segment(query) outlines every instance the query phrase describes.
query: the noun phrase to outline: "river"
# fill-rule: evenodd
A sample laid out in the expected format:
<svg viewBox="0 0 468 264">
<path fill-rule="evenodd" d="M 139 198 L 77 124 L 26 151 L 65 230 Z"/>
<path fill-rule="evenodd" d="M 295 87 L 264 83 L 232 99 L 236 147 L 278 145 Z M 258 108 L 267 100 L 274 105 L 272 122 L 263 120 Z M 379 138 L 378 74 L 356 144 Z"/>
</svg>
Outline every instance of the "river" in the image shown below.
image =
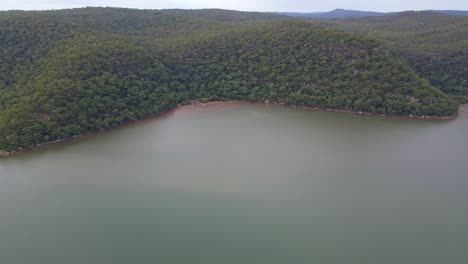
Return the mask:
<svg viewBox="0 0 468 264">
<path fill-rule="evenodd" d="M 0 160 L 0 263 L 11 264 L 46 263 L 50 264 L 189 263 L 211 264 L 252 263 L 395 264 L 468 263 L 468 113 L 461 112 L 457 119 L 450 121 L 428 121 L 392 119 L 286 108 L 280 106 L 245 104 L 223 104 L 203 107 L 186 107 L 160 117 L 63 144 L 59 144 Z"/>
</svg>

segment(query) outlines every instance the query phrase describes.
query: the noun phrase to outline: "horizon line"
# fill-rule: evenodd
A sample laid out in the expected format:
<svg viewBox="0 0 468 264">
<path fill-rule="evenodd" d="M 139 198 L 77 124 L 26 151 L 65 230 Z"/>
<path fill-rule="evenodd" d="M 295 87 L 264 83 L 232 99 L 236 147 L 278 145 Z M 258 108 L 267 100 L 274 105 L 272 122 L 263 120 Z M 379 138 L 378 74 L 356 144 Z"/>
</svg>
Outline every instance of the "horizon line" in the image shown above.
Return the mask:
<svg viewBox="0 0 468 264">
<path fill-rule="evenodd" d="M 414 9 L 394 11 L 379 11 L 367 10 L 351 9 L 337 8 L 327 11 L 269 11 L 247 10 L 241 10 L 220 8 L 212 7 L 190 8 L 176 8 L 178 7 L 170 8 L 146 8 L 130 7 L 108 6 L 73 6 L 69 7 L 52 8 L 38 9 L 0 9 L 0 12 L 17 11 L 29 12 L 42 11 L 51 11 L 70 10 L 74 9 L 97 8 L 108 8 L 123 9 L 146 10 L 148 11 L 153 10 L 220 10 L 229 11 L 246 12 L 269 13 L 295 13 L 300 14 L 323 13 L 328 13 L 333 11 L 340 10 L 362 12 L 389 13 L 413 12 L 428 11 L 457 11 L 468 12 L 468 10 L 454 9 Z"/>
</svg>

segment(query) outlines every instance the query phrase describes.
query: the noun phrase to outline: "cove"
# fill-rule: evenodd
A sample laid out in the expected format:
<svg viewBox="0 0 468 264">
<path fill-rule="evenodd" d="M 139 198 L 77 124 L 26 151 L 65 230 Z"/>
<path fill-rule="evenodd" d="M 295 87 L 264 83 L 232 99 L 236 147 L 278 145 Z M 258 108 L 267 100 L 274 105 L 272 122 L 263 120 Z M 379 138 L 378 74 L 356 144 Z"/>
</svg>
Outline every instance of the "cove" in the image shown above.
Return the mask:
<svg viewBox="0 0 468 264">
<path fill-rule="evenodd" d="M 64 144 L 56 145 L 0 160 L 0 263 L 287 263 L 466 263 L 468 258 L 468 114 L 461 112 L 457 119 L 443 122 L 390 119 L 293 109 L 269 105 L 228 104 L 203 107 L 186 107 L 161 117 Z"/>
</svg>

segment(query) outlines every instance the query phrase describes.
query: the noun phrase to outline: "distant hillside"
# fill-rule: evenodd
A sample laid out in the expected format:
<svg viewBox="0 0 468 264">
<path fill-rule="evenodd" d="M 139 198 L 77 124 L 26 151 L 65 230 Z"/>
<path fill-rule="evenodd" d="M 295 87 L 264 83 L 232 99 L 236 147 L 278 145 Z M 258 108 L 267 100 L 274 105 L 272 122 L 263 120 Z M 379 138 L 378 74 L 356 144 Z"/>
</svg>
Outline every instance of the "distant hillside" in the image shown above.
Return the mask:
<svg viewBox="0 0 468 264">
<path fill-rule="evenodd" d="M 345 18 L 366 17 L 386 15 L 386 13 L 375 12 L 369 11 L 345 10 L 346 9 L 336 9 L 329 12 L 320 12 L 308 13 L 290 12 L 286 12 L 280 13 L 286 15 L 293 17 L 318 18 L 319 19 L 340 19 Z"/>
<path fill-rule="evenodd" d="M 458 107 L 457 103 L 422 78 L 403 61 L 395 57 L 379 42 L 367 37 L 292 19 L 287 20 L 281 15 L 218 10 L 143 10 L 113 8 L 85 8 L 79 9 L 37 12 L 2 12 L 0 16 L 0 127 L 0 151 L 13 151 L 44 143 L 117 126 L 123 123 L 168 111 L 180 104 L 196 100 L 239 100 L 255 102 L 270 102 L 286 104 L 396 115 L 433 116 L 446 116 L 456 114 Z"/>
<path fill-rule="evenodd" d="M 455 16 L 468 16 L 468 11 L 451 10 L 428 10 L 431 12 L 443 14 Z"/>
<path fill-rule="evenodd" d="M 311 13 L 291 12 L 285 12 L 279 13 L 292 17 L 312 18 L 319 19 L 341 19 L 354 18 L 369 17 L 382 16 L 396 14 L 405 12 L 380 12 L 366 11 L 350 10 L 340 9 L 336 9 L 329 12 L 315 12 Z M 468 11 L 448 10 L 427 10 L 430 12 L 449 15 L 456 16 L 468 16 Z"/>
<path fill-rule="evenodd" d="M 339 28 L 347 31 L 366 35 L 380 40 L 387 44 L 402 60 L 406 60 L 421 76 L 427 79 L 434 85 L 447 93 L 457 95 L 468 95 L 468 17 L 452 16 L 425 11 L 426 12 L 406 12 L 393 15 L 374 17 L 339 20 L 313 20 L 323 25 Z"/>
<path fill-rule="evenodd" d="M 283 19 L 288 17 L 284 15 L 271 13 L 234 11 L 218 9 L 183 10 L 181 9 L 149 10 L 117 8 L 87 7 L 82 8 L 46 11 L 0 11 L 0 17 L 3 21 L 12 20 L 52 20 L 58 23 L 79 25 L 79 27 L 88 31 L 94 31 L 110 33 L 123 33 L 135 35 L 151 34 L 154 37 L 165 37 L 186 32 L 191 32 L 201 30 L 211 30 L 217 27 L 232 26 L 256 22 Z"/>
</svg>

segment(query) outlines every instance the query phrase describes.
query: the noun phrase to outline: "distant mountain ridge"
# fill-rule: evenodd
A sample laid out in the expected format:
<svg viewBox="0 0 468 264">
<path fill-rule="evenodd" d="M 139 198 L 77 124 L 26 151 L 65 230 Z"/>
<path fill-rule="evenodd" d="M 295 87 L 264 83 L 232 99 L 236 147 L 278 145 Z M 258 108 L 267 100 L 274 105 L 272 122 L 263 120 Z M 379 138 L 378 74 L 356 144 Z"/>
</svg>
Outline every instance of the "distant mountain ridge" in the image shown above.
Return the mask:
<svg viewBox="0 0 468 264">
<path fill-rule="evenodd" d="M 336 9 L 328 12 L 315 12 L 311 13 L 291 12 L 281 12 L 280 14 L 286 15 L 291 17 L 295 17 L 325 19 L 343 19 L 352 18 L 367 17 L 382 16 L 396 14 L 405 12 L 406 11 L 400 12 L 380 12 L 368 11 L 352 10 L 340 9 Z M 430 12 L 442 14 L 456 16 L 468 16 L 468 11 L 454 10 L 427 10 L 425 11 Z"/>
<path fill-rule="evenodd" d="M 468 11 L 454 10 L 427 10 L 430 12 L 438 13 L 443 14 L 455 16 L 468 16 Z"/>
<path fill-rule="evenodd" d="M 317 12 L 311 13 L 289 12 L 285 12 L 281 13 L 289 16 L 296 17 L 303 17 L 314 18 L 324 19 L 347 18 L 361 17 L 380 16 L 388 14 L 386 13 L 385 13 L 369 11 L 347 10 L 343 9 L 336 9 L 329 12 Z"/>
</svg>

